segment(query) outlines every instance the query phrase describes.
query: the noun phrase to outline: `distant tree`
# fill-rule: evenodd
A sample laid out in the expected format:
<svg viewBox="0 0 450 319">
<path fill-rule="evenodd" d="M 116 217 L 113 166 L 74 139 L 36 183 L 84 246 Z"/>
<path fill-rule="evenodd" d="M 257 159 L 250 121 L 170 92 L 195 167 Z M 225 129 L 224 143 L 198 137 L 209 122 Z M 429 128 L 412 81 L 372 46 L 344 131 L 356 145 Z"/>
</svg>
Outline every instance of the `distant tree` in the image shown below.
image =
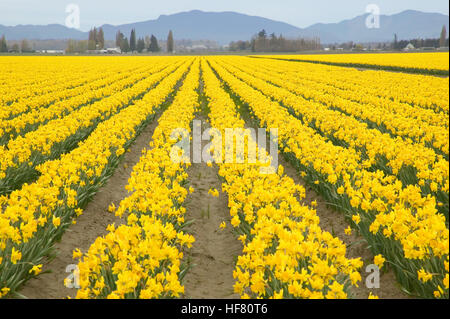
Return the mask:
<svg viewBox="0 0 450 319">
<path fill-rule="evenodd" d="M 267 35 L 266 31 L 264 29 L 262 30 L 258 33 L 258 37 L 262 39 L 266 39 Z"/>
<path fill-rule="evenodd" d="M 419 48 L 423 47 L 423 39 L 419 38 L 420 39 L 416 39 L 413 44 L 416 47 L 414 48 Z"/>
<path fill-rule="evenodd" d="M 231 42 L 229 46 L 229 51 L 238 51 L 251 49 L 252 52 L 295 52 L 309 50 L 317 50 L 321 48 L 320 39 L 316 37 L 312 38 L 285 39 L 281 34 L 277 37 L 275 33 L 271 33 L 269 37 L 264 29 L 253 36 L 250 41 L 243 41 Z"/>
<path fill-rule="evenodd" d="M 67 45 L 66 49 L 66 53 L 75 53 L 76 51 L 76 41 L 71 39 L 69 39 Z"/>
<path fill-rule="evenodd" d="M 88 41 L 88 50 L 95 50 L 95 41 L 89 40 Z"/>
<path fill-rule="evenodd" d="M 69 40 L 66 49 L 66 53 L 82 53 L 86 52 L 88 45 L 88 41 L 84 40 L 83 41 Z"/>
<path fill-rule="evenodd" d="M 130 47 L 129 45 L 128 38 L 125 37 L 123 40 L 120 49 L 121 47 L 121 51 L 126 53 L 130 51 Z"/>
<path fill-rule="evenodd" d="M 86 52 L 87 51 L 88 43 L 87 41 L 83 40 L 82 41 L 78 41 L 77 44 L 76 48 L 77 52 L 82 53 Z"/>
<path fill-rule="evenodd" d="M 24 38 L 21 42 L 21 52 L 27 53 L 28 52 L 32 52 L 32 50 L 31 46 L 27 40 L 25 39 Z"/>
<path fill-rule="evenodd" d="M 129 43 L 128 38 L 124 37 L 124 34 L 119 31 L 118 32 L 116 35 L 116 46 L 118 46 L 121 50 L 122 52 L 126 52 L 125 53 L 130 51 L 130 47 Z"/>
<path fill-rule="evenodd" d="M 138 53 L 142 53 L 145 48 L 145 40 L 143 38 L 139 38 L 137 42 L 136 49 Z"/>
<path fill-rule="evenodd" d="M 257 33 L 256 39 L 254 39 L 253 51 L 268 51 L 267 35 L 266 31 L 264 29 Z"/>
<path fill-rule="evenodd" d="M 104 32 L 102 28 L 99 28 L 99 29 L 96 35 L 96 44 L 97 44 L 99 49 L 103 49 L 105 45 Z"/>
<path fill-rule="evenodd" d="M 174 51 L 174 41 L 173 34 L 172 30 L 170 30 L 168 35 L 167 42 L 167 50 L 170 54 L 171 53 Z"/>
<path fill-rule="evenodd" d="M 398 50 L 399 46 L 398 45 L 398 38 L 396 32 L 394 35 L 394 39 L 393 48 L 394 50 Z"/>
<path fill-rule="evenodd" d="M 124 34 L 119 31 L 121 30 L 118 30 L 116 34 L 116 41 L 115 43 L 116 47 L 121 47 L 123 43 L 124 38 Z"/>
<path fill-rule="evenodd" d="M 97 30 L 95 27 L 89 31 L 88 42 L 88 50 L 94 50 L 96 49 L 97 39 Z"/>
<path fill-rule="evenodd" d="M 256 39 L 257 38 L 253 37 L 252 38 L 250 41 L 250 47 L 252 52 L 256 52 Z"/>
<path fill-rule="evenodd" d="M 137 48 L 136 36 L 136 32 L 135 29 L 133 29 L 131 30 L 130 39 L 130 46 L 129 44 L 130 50 L 131 52 L 135 52 Z"/>
<path fill-rule="evenodd" d="M 151 36 L 149 48 L 149 51 L 154 52 L 159 52 L 160 50 L 157 39 L 156 38 L 153 34 Z"/>
<path fill-rule="evenodd" d="M 440 37 L 439 45 L 440 47 L 444 47 L 446 42 L 447 34 L 446 26 L 444 25 L 442 28 L 441 34 Z"/>
<path fill-rule="evenodd" d="M 248 50 L 251 48 L 251 44 L 250 41 L 245 41 L 239 40 L 241 41 L 231 42 L 229 45 L 229 50 L 232 51 L 241 51 Z"/>
<path fill-rule="evenodd" d="M 270 34 L 269 43 L 269 47 L 270 51 L 277 51 L 279 50 L 280 44 L 277 37 L 275 33 L 271 33 L 273 34 Z"/>
<path fill-rule="evenodd" d="M 4 35 L 2 35 L 0 42 L 0 52 L 8 52 L 8 48 L 6 39 Z"/>
<path fill-rule="evenodd" d="M 96 29 L 95 27 L 89 31 L 88 40 L 89 41 L 95 41 L 96 39 Z"/>
<path fill-rule="evenodd" d="M 349 42 L 343 44 L 342 46 L 345 50 L 349 50 L 353 48 L 354 46 L 354 45 L 353 41 L 349 41 Z"/>
<path fill-rule="evenodd" d="M 20 48 L 18 44 L 17 43 L 13 44 L 13 45 L 11 49 L 12 51 L 18 53 L 20 52 Z"/>
<path fill-rule="evenodd" d="M 251 45 L 249 41 L 239 41 L 238 43 L 239 49 L 243 50 L 247 50 L 249 49 Z"/>
<path fill-rule="evenodd" d="M 144 40 L 145 42 L 145 48 L 150 51 L 150 42 L 151 44 L 150 36 L 146 35 Z"/>
</svg>

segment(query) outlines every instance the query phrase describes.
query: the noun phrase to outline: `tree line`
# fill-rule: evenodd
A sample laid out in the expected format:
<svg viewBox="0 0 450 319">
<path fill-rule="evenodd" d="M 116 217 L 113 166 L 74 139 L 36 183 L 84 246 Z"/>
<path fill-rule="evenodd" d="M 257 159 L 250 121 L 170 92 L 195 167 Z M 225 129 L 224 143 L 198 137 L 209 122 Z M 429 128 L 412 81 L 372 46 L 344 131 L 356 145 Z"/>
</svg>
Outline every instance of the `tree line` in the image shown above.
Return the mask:
<svg viewBox="0 0 450 319">
<path fill-rule="evenodd" d="M 374 49 L 383 50 L 392 50 L 399 51 L 405 49 L 410 42 L 415 48 L 423 48 L 425 47 L 430 48 L 449 47 L 449 40 L 447 37 L 447 32 L 445 24 L 441 29 L 441 33 L 439 38 L 425 38 L 427 39 L 420 38 L 405 40 L 398 40 L 397 34 L 394 34 L 394 38 L 392 41 L 382 42 L 367 43 L 363 46 L 362 44 L 357 44 L 352 41 L 342 43 L 338 44 L 337 43 L 330 45 L 330 50 L 336 50 L 336 48 L 340 48 L 344 50 L 363 50 L 365 46 L 370 50 Z"/>
<path fill-rule="evenodd" d="M 0 52 L 8 52 L 8 48 L 5 36 L 3 34 L 2 37 L 0 41 Z"/>
<path fill-rule="evenodd" d="M 67 44 L 66 51 L 68 53 L 83 53 L 89 50 L 97 50 L 104 49 L 105 45 L 104 32 L 102 28 L 98 29 L 95 27 L 89 31 L 88 40 L 83 40 L 79 41 L 70 39 Z"/>
<path fill-rule="evenodd" d="M 253 52 L 292 52 L 310 50 L 319 50 L 321 46 L 319 37 L 310 38 L 288 39 L 284 38 L 281 34 L 278 36 L 274 33 L 268 35 L 264 29 L 254 36 L 248 41 L 241 41 L 231 42 L 229 46 L 229 51 L 241 51 L 250 50 Z"/>
<path fill-rule="evenodd" d="M 88 42 L 88 50 L 90 50 L 103 49 L 105 44 L 104 33 L 102 28 L 96 29 L 96 27 L 95 27 L 89 31 Z"/>
<path fill-rule="evenodd" d="M 115 40 L 116 47 L 120 48 L 122 52 L 136 52 L 141 53 L 145 49 L 149 52 L 159 52 L 160 50 L 157 39 L 153 34 L 149 37 L 149 36 L 142 38 L 136 39 L 136 30 L 132 28 L 129 41 L 119 29 L 116 35 L 116 42 Z"/>
<path fill-rule="evenodd" d="M 141 53 L 145 50 L 148 52 L 159 52 L 163 49 L 159 46 L 157 38 L 154 35 L 137 38 L 135 29 L 132 29 L 129 38 L 124 35 L 120 30 L 116 33 L 115 40 L 115 44 L 117 48 L 120 48 L 121 52 L 126 53 L 130 52 L 133 53 Z M 89 50 L 100 50 L 105 48 L 105 44 L 104 33 L 101 27 L 98 29 L 94 28 L 90 30 L 88 40 L 77 41 L 75 40 L 69 40 L 66 51 L 68 53 L 83 53 Z M 167 46 L 167 51 L 170 53 L 174 51 L 174 44 L 173 33 L 171 30 L 168 35 Z"/>
<path fill-rule="evenodd" d="M 449 47 L 449 40 L 447 37 L 447 32 L 445 24 L 442 28 L 441 33 L 439 38 L 420 39 L 422 38 L 407 40 L 398 40 L 397 34 L 394 34 L 394 40 L 391 47 L 395 50 L 402 50 L 410 43 L 416 48 L 427 47 L 434 48 L 445 47 Z"/>
<path fill-rule="evenodd" d="M 136 39 L 136 30 L 132 28 L 129 40 L 120 30 L 116 34 L 116 39 L 115 41 L 116 47 L 120 48 L 122 52 L 135 52 L 142 53 L 145 49 L 148 52 L 157 52 L 161 51 L 161 47 L 159 46 L 157 38 L 153 34 L 150 36 L 145 36 L 145 38 Z M 173 33 L 170 29 L 168 36 L 167 43 L 167 52 L 172 53 L 174 50 L 174 42 Z"/>
<path fill-rule="evenodd" d="M 28 40 L 24 39 L 20 42 L 20 46 L 18 43 L 14 43 L 10 48 L 7 43 L 6 38 L 3 34 L 0 40 L 0 52 L 1 52 L 5 53 L 10 51 L 20 53 L 29 53 L 34 52 Z"/>
</svg>

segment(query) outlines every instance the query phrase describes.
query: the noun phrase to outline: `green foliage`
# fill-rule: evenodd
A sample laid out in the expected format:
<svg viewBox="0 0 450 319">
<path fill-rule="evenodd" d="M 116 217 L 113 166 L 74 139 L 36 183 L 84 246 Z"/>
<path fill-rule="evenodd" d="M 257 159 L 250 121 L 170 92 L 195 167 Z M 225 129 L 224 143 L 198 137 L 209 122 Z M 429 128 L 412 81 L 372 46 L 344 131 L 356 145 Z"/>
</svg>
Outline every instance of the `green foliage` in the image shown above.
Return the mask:
<svg viewBox="0 0 450 319">
<path fill-rule="evenodd" d="M 135 52 L 137 50 L 136 33 L 135 29 L 132 29 L 131 31 L 130 38 L 130 42 L 129 47 L 131 51 L 131 52 Z"/>
<path fill-rule="evenodd" d="M 139 38 L 137 42 L 136 49 L 138 53 L 142 53 L 145 48 L 145 42 L 143 38 Z"/>
<path fill-rule="evenodd" d="M 159 48 L 158 42 L 155 36 L 153 35 L 152 35 L 150 40 L 149 51 L 154 52 L 159 52 L 160 50 L 160 46 Z"/>
<path fill-rule="evenodd" d="M 4 35 L 1 37 L 0 44 L 0 52 L 8 52 L 8 48 L 5 36 Z"/>
<path fill-rule="evenodd" d="M 167 41 L 167 50 L 170 54 L 171 53 L 174 51 L 174 41 L 172 29 L 171 31 L 170 29 Z"/>
</svg>

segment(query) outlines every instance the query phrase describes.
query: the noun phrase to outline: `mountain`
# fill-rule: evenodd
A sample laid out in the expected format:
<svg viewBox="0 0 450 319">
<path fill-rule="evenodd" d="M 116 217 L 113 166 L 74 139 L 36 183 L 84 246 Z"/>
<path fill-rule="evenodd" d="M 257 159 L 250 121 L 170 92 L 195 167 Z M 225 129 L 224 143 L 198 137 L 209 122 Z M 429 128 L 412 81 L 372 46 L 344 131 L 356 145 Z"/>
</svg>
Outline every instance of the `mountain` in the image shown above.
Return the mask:
<svg viewBox="0 0 450 319">
<path fill-rule="evenodd" d="M 346 20 L 338 23 L 324 24 L 316 24 L 302 30 L 302 35 L 312 35 L 319 34 L 322 43 L 328 43 L 352 41 L 357 42 L 373 42 L 392 41 L 395 32 L 399 40 L 403 39 L 426 38 L 439 38 L 443 24 L 449 31 L 449 16 L 437 13 L 428 13 L 412 10 L 408 10 L 397 14 L 391 15 L 380 15 L 380 28 L 376 29 L 374 28 L 370 29 L 366 27 L 366 21 L 368 14 L 361 15 L 350 20 Z"/>
<path fill-rule="evenodd" d="M 153 20 L 142 22 L 117 26 L 107 25 L 102 26 L 105 33 L 105 38 L 115 38 L 115 34 L 119 30 L 127 36 L 130 34 L 132 28 L 135 28 L 138 35 L 153 34 L 158 38 L 165 39 L 170 29 L 174 32 L 175 37 L 179 39 L 204 40 L 214 40 L 221 44 L 227 44 L 232 41 L 250 39 L 252 35 L 263 29 L 288 36 L 296 36 L 300 33 L 301 29 L 283 22 L 274 21 L 269 19 L 232 12 L 204 12 L 197 10 L 185 12 L 169 15 L 161 15 L 157 20 Z"/>
<path fill-rule="evenodd" d="M 289 38 L 303 36 L 319 36 L 322 43 L 347 42 L 345 41 L 365 42 L 391 41 L 395 32 L 399 40 L 403 39 L 439 37 L 442 26 L 446 25 L 448 30 L 449 19 L 447 15 L 409 10 L 393 15 L 380 15 L 380 29 L 368 29 L 365 24 L 368 14 L 363 15 L 337 23 L 319 23 L 303 29 L 294 26 L 289 24 L 260 17 L 247 15 L 234 12 L 205 12 L 196 10 L 168 15 L 161 15 L 159 19 L 115 26 L 107 24 L 102 26 L 105 34 L 105 39 L 114 40 L 116 32 L 120 29 L 128 38 L 132 28 L 136 28 L 137 37 L 153 34 L 160 39 L 166 39 L 169 29 L 173 30 L 176 39 L 207 40 L 214 40 L 221 44 L 227 44 L 232 41 L 249 39 L 260 30 L 264 29 L 269 33 L 281 34 Z M 45 26 L 21 25 L 10 27 L 0 25 L 0 34 L 5 34 L 8 40 L 19 40 L 23 38 L 34 39 L 87 39 L 89 33 L 67 28 L 61 25 L 54 24 Z"/>
<path fill-rule="evenodd" d="M 47 25 L 28 25 L 6 26 L 0 25 L 0 35 L 4 34 L 8 40 L 34 39 L 38 40 L 57 39 L 77 39 L 75 40 L 87 39 L 87 33 L 74 29 L 68 28 L 62 25 L 56 24 L 51 24 Z"/>
</svg>

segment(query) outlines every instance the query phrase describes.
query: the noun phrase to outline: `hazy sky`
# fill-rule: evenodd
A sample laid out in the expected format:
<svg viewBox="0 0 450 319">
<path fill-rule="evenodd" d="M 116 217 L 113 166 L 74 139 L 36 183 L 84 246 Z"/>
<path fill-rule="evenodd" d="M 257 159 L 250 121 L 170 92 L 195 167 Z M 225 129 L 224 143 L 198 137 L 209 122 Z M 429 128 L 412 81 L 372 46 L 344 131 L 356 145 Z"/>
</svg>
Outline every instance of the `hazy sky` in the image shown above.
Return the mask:
<svg viewBox="0 0 450 319">
<path fill-rule="evenodd" d="M 67 5 L 72 3 L 79 5 L 81 29 L 86 30 L 93 26 L 97 26 L 107 23 L 116 25 L 126 23 L 155 19 L 162 14 L 168 14 L 197 9 L 205 11 L 234 11 L 247 14 L 260 16 L 289 23 L 299 27 L 305 27 L 318 22 L 329 23 L 351 18 L 364 13 L 368 4 L 377 4 L 380 8 L 382 14 L 392 14 L 411 9 L 429 12 L 449 13 L 449 5 L 447 0 L 336 0 L 228 0 L 224 1 L 208 0 L 109 0 L 0 0 L 0 25 L 65 23 L 67 15 L 65 11 Z"/>
</svg>

